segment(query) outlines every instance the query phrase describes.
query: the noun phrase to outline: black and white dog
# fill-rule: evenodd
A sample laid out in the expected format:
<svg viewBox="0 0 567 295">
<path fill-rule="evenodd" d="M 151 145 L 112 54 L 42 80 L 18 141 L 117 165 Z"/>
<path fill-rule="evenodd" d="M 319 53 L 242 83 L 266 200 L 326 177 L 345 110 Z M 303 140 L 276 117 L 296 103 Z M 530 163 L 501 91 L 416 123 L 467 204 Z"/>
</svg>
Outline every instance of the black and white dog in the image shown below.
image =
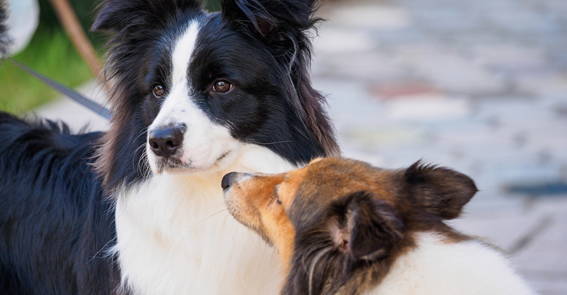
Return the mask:
<svg viewBox="0 0 567 295">
<path fill-rule="evenodd" d="M 273 294 L 279 289 L 273 254 L 257 236 L 235 222 L 225 210 L 220 182 L 223 175 L 230 171 L 279 172 L 307 162 L 314 157 L 336 154 L 338 149 L 323 107 L 324 99 L 311 85 L 309 75 L 310 49 L 309 34 L 315 23 L 313 0 L 224 0 L 221 13 L 206 13 L 195 0 L 106 0 L 102 4 L 93 29 L 112 33 L 107 71 L 115 87 L 110 101 L 114 113 L 110 132 L 73 135 L 65 127 L 51 122 L 27 122 L 0 112 L 0 294 L 109 294 L 120 289 L 137 294 Z"/>
</svg>

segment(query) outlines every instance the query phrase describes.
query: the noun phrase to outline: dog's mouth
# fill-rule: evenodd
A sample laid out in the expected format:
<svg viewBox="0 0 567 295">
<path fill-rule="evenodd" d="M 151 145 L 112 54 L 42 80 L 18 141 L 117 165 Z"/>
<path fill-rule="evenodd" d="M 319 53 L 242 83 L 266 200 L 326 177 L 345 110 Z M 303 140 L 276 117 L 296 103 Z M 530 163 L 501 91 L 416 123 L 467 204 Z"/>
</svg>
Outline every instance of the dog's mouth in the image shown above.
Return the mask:
<svg viewBox="0 0 567 295">
<path fill-rule="evenodd" d="M 173 157 L 161 158 L 157 159 L 157 173 L 160 174 L 166 172 L 172 172 L 179 173 L 203 170 L 209 169 L 218 166 L 221 161 L 225 159 L 229 156 L 231 152 L 227 151 L 217 158 L 212 164 L 207 167 L 202 167 L 196 166 L 194 162 L 190 160 L 186 162 L 177 157 Z"/>
<path fill-rule="evenodd" d="M 186 170 L 191 169 L 191 163 L 186 163 L 177 158 L 174 158 L 171 157 L 167 158 L 162 158 L 157 161 L 157 167 L 158 173 L 162 173 L 166 171 L 173 171 Z"/>
</svg>

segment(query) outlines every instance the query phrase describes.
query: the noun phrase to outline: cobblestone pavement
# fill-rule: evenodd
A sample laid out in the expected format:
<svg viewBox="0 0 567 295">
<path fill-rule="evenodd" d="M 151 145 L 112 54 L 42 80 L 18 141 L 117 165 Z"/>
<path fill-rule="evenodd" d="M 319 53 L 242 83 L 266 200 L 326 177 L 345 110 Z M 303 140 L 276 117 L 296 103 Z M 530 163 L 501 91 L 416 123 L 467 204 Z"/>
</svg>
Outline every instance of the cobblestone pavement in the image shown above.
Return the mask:
<svg viewBox="0 0 567 295">
<path fill-rule="evenodd" d="M 399 0 L 395 1 L 337 0 L 323 6 L 320 14 L 329 20 L 321 24 L 315 44 L 314 78 L 316 86 L 328 95 L 331 116 L 335 123 L 344 154 L 385 167 L 405 167 L 419 159 L 457 169 L 472 176 L 481 190 L 467 208 L 465 216 L 453 224 L 465 232 L 483 237 L 508 252 L 520 271 L 541 294 L 567 295 L 567 1 L 563 0 Z M 105 122 L 72 103 L 61 101 L 38 111 L 41 115 L 63 119 L 77 128 L 87 121 L 93 129 L 105 128 Z M 82 91 L 91 96 L 101 97 L 101 91 L 90 85 Z"/>
<path fill-rule="evenodd" d="M 567 294 L 567 0 L 488 0 L 466 1 L 444 0 L 410 0 L 382 1 L 348 0 L 333 3 L 320 12 L 327 20 L 321 27 L 315 46 L 314 74 L 317 87 L 328 94 L 331 115 L 336 125 L 341 145 L 346 156 L 363 159 L 384 167 L 406 167 L 418 159 L 455 168 L 472 176 L 481 190 L 467 208 L 467 214 L 453 224 L 465 232 L 481 236 L 507 251 L 520 271 L 541 294 Z"/>
</svg>

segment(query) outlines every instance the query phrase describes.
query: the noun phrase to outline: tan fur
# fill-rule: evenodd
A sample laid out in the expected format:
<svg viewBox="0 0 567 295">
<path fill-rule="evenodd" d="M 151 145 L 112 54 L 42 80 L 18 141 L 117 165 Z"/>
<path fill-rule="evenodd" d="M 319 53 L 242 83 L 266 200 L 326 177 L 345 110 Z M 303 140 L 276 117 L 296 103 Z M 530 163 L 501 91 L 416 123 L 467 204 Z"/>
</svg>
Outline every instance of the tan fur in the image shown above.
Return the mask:
<svg viewBox="0 0 567 295">
<path fill-rule="evenodd" d="M 477 191 L 474 181 L 464 175 L 450 169 L 417 163 L 405 170 L 387 170 L 374 167 L 359 161 L 337 158 L 314 159 L 307 167 L 283 174 L 254 176 L 248 175 L 232 185 L 225 193 L 225 199 L 233 216 L 243 224 L 255 230 L 277 248 L 288 278 L 281 294 L 304 294 L 311 291 L 312 273 L 318 282 L 324 282 L 323 288 L 316 289 L 315 294 L 455 294 L 452 290 L 460 290 L 460 283 L 472 285 L 463 288 L 463 294 L 491 294 L 500 289 L 520 290 L 520 294 L 531 294 L 528 288 L 506 263 L 505 259 L 488 247 L 453 229 L 443 221 L 458 217 L 463 207 Z M 491 285 L 480 285 L 469 277 L 469 270 L 474 270 L 480 276 L 484 276 L 490 269 L 485 270 L 483 264 L 470 260 L 456 272 L 450 267 L 443 269 L 444 263 L 450 264 L 453 259 L 469 258 L 468 253 L 481 253 L 481 257 L 493 265 L 503 281 L 489 275 L 484 280 L 491 280 Z M 336 280 L 344 275 L 345 263 L 351 263 L 349 259 L 356 259 L 360 268 L 350 273 L 346 281 Z M 305 265 L 316 265 L 323 262 L 330 263 L 314 272 L 304 271 Z M 451 275 L 456 283 L 450 282 L 429 283 Z M 446 256 L 437 251 L 444 247 L 454 250 Z M 341 207 L 346 198 L 356 207 Z M 354 232 L 368 234 L 359 239 L 352 238 Z M 336 260 L 337 255 L 345 255 L 346 260 Z M 445 273 L 435 274 L 436 269 L 442 269 Z M 336 251 L 324 259 L 319 259 L 332 251 Z M 352 247 L 362 245 L 376 248 Z M 381 228 L 381 232 L 367 230 Z M 308 285 L 302 279 L 309 277 Z M 324 242 L 317 245 L 317 239 Z"/>
<path fill-rule="evenodd" d="M 328 190 L 328 196 L 340 196 L 363 190 L 368 190 L 373 192 L 389 203 L 394 204 L 394 197 L 395 189 L 391 184 L 392 180 L 392 171 L 380 170 L 358 161 L 353 161 L 337 158 L 319 158 L 314 160 L 307 166 L 284 174 L 256 176 L 248 180 L 235 184 L 230 193 L 231 199 L 229 209 L 235 218 L 247 226 L 255 230 L 263 237 L 275 246 L 283 263 L 283 269 L 288 271 L 293 253 L 293 243 L 295 236 L 295 230 L 287 214 L 300 190 L 303 197 L 315 196 L 317 192 Z M 340 165 L 349 171 L 337 171 L 328 167 Z M 328 202 L 331 198 L 313 200 L 317 202 L 323 201 Z M 332 184 L 325 179 L 333 179 Z"/>
<path fill-rule="evenodd" d="M 288 271 L 289 261 L 293 255 L 293 242 L 295 235 L 294 229 L 287 215 L 285 214 L 283 202 L 278 195 L 277 186 L 281 184 L 285 177 L 282 173 L 277 175 L 257 177 L 252 181 L 247 181 L 240 184 L 236 184 L 233 188 L 233 196 L 232 203 L 236 205 L 232 207 L 231 213 L 241 222 L 257 231 L 262 236 L 275 246 L 279 253 L 285 273 Z M 288 194 L 282 194 L 286 204 L 290 204 L 291 201 L 287 198 Z M 285 187 L 287 189 L 292 187 L 293 184 Z"/>
</svg>

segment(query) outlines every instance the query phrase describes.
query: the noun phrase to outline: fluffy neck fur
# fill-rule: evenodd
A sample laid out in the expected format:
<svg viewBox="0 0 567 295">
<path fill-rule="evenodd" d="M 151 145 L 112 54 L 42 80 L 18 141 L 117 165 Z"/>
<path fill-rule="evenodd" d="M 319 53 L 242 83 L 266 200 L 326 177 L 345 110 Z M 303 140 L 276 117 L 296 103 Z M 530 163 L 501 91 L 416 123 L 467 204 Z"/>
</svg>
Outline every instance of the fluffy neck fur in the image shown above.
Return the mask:
<svg viewBox="0 0 567 295">
<path fill-rule="evenodd" d="M 390 262 L 377 263 L 352 275 L 350 279 L 340 288 L 336 290 L 335 294 L 344 295 L 362 294 L 379 295 L 414 295 L 430 294 L 445 295 L 460 294 L 464 295 L 483 294 L 516 295 L 530 295 L 535 294 L 515 272 L 505 257 L 492 248 L 476 240 L 470 239 L 461 239 L 457 240 L 434 231 L 425 231 L 412 234 L 415 245 L 407 248 Z"/>
<path fill-rule="evenodd" d="M 116 250 L 122 273 L 123 284 L 135 294 L 276 294 L 280 287 L 281 274 L 273 251 L 255 234 L 234 220 L 226 210 L 219 182 L 225 173 L 231 171 L 257 171 L 273 173 L 287 170 L 293 168 L 289 162 L 265 148 L 249 144 L 243 150 L 233 166 L 225 170 L 189 175 L 156 175 L 132 188 L 118 192 L 116 212 L 117 240 Z"/>
<path fill-rule="evenodd" d="M 483 294 L 520 295 L 535 294 L 515 272 L 506 258 L 495 250 L 476 240 L 469 240 L 453 242 L 434 232 L 423 232 L 416 234 L 417 247 L 396 259 L 389 272 L 377 286 L 368 290 L 365 294 L 387 295 L 412 294 L 460 294 L 464 295 Z"/>
</svg>

